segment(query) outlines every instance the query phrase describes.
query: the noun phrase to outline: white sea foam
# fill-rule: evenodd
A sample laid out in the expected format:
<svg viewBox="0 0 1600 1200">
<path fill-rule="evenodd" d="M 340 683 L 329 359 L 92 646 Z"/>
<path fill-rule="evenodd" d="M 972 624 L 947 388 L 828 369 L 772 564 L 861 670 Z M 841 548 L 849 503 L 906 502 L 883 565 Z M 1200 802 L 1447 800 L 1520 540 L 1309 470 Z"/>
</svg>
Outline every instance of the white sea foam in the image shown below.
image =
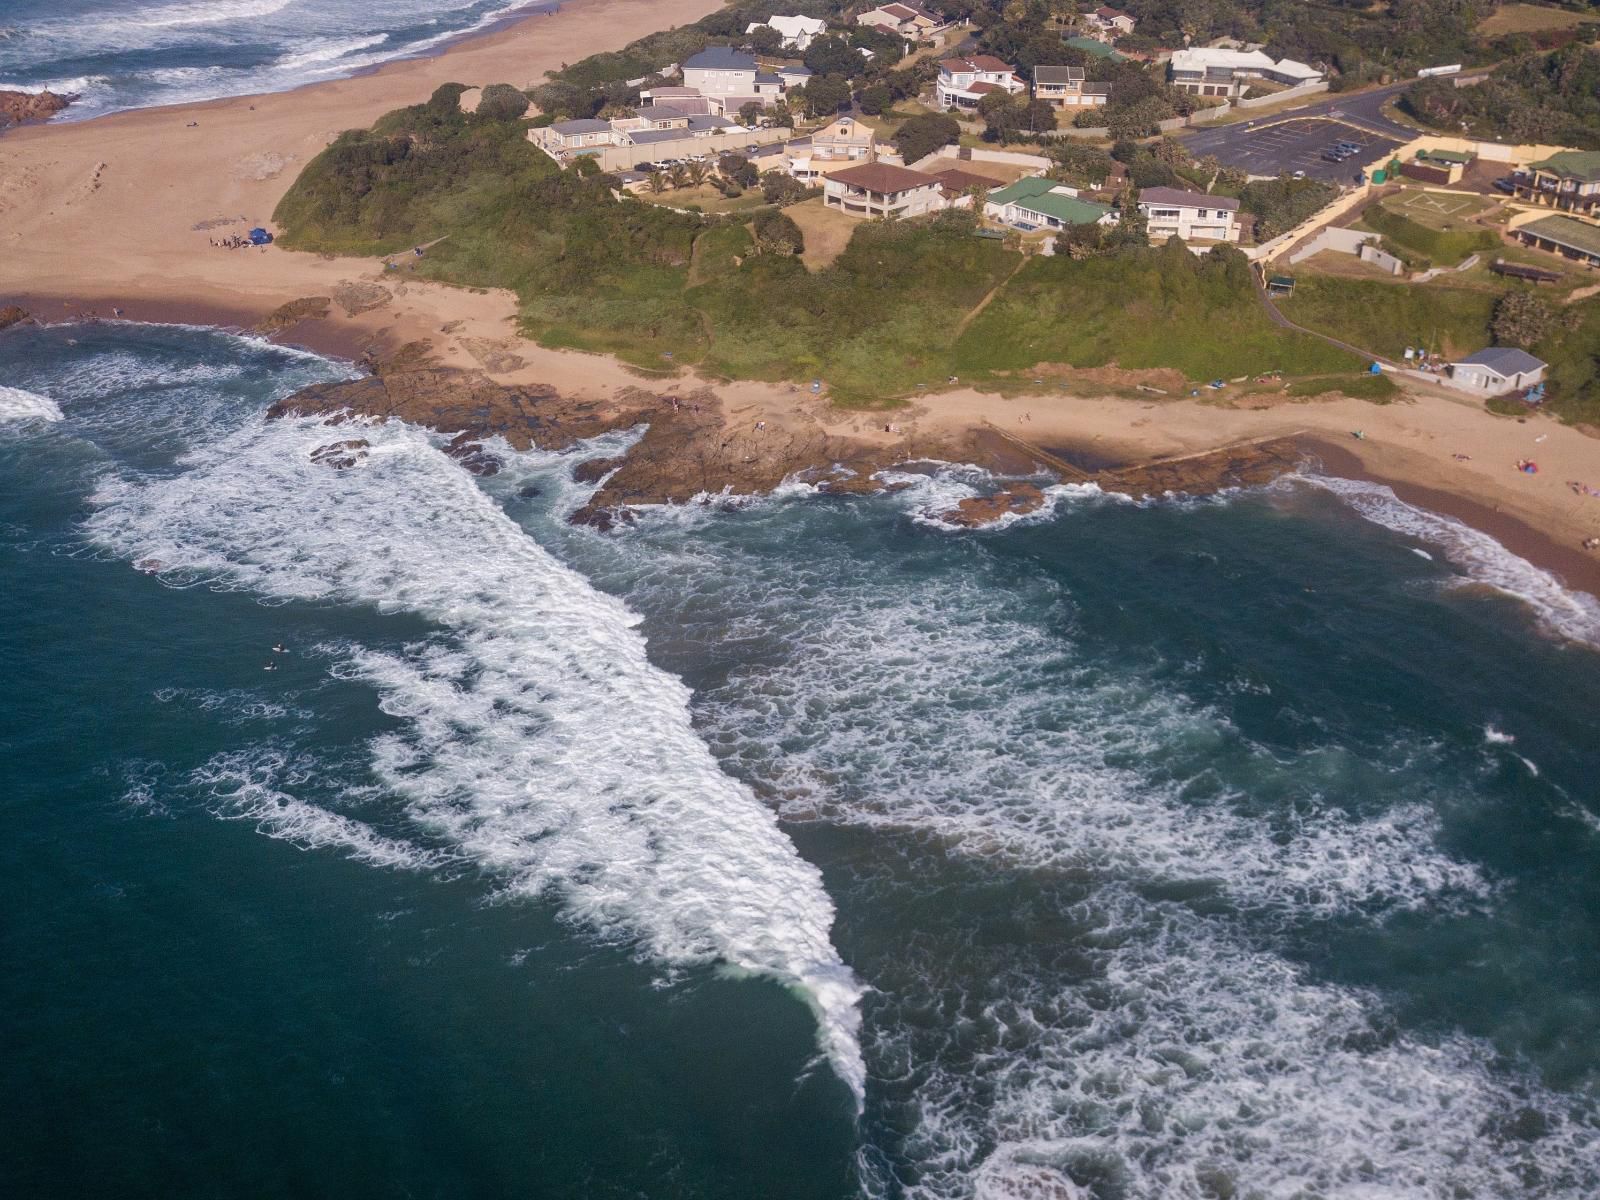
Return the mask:
<svg viewBox="0 0 1600 1200">
<path fill-rule="evenodd" d="M 878 1193 L 927 1200 L 1199 1199 L 1221 1196 L 1437 1199 L 1446 1195 L 1580 1200 L 1600 1185 L 1600 1152 L 1581 1107 L 1518 1073 L 1482 1041 L 1446 1033 L 1432 1039 L 1401 1033 L 1379 995 L 1317 979 L 1280 950 L 1280 939 L 1321 920 L 1380 921 L 1401 911 L 1484 907 L 1497 895 L 1481 874 L 1437 845 L 1438 810 L 1450 795 L 1444 748 L 1401 739 L 1374 753 L 1313 746 L 1296 751 L 1252 745 L 1219 714 L 1184 699 L 1160 680 L 1078 659 L 1070 600 L 989 552 L 987 538 L 951 543 L 960 565 L 934 571 L 883 542 L 876 556 L 840 552 L 820 519 L 809 526 L 804 555 L 782 551 L 796 535 L 775 506 L 717 545 L 607 543 L 656 612 L 742 666 L 697 703 L 709 740 L 781 800 L 790 817 L 880 830 L 911 859 L 862 891 L 919 893 L 926 857 L 947 910 L 876 968 L 867 1056 L 890 1123 L 905 1133 L 885 1147 L 896 1181 L 863 1164 Z M 1028 897 L 992 913 L 1015 885 Z"/>
<path fill-rule="evenodd" d="M 632 612 L 553 560 L 420 432 L 395 425 L 331 429 L 312 420 L 256 423 L 184 459 L 184 472 L 166 480 L 105 482 L 88 529 L 99 542 L 133 561 L 156 558 L 177 574 L 281 600 L 335 601 L 419 614 L 442 627 L 440 634 L 399 654 L 354 649 L 338 669 L 377 688 L 382 708 L 404 724 L 372 745 L 371 767 L 418 827 L 496 875 L 510 894 L 551 896 L 570 918 L 606 935 L 626 938 L 668 964 L 715 963 L 779 978 L 800 990 L 818 1013 L 821 1043 L 836 1071 L 861 1098 L 865 1076 L 858 1043 L 857 984 L 830 944 L 833 907 L 816 870 L 799 857 L 764 804 L 722 772 L 690 724 L 687 688 L 649 663 Z M 230 807 L 283 837 L 344 837 L 349 829 L 323 830 L 273 773 L 224 762 L 210 767 Z M 336 472 L 310 462 L 312 448 L 355 435 L 373 443 L 364 471 Z"/>
<path fill-rule="evenodd" d="M 65 418 L 58 404 L 52 399 L 24 389 L 0 385 L 0 422 L 25 421 L 59 422 Z"/>
<path fill-rule="evenodd" d="M 1389 487 L 1375 483 L 1314 475 L 1287 476 L 1285 486 L 1313 486 L 1337 495 L 1361 516 L 1385 528 L 1432 543 L 1471 580 L 1525 602 L 1549 632 L 1600 649 L 1600 599 L 1565 587 L 1554 576 L 1519 557 L 1491 537 L 1452 518 L 1412 506 L 1398 499 Z"/>
</svg>

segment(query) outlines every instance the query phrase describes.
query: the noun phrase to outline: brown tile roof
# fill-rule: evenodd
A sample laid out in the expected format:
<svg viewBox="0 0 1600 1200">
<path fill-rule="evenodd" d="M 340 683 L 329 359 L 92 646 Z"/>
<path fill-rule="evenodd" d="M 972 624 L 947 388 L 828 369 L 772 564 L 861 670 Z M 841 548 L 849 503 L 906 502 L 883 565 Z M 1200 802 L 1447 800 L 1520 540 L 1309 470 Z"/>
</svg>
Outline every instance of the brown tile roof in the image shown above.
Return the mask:
<svg viewBox="0 0 1600 1200">
<path fill-rule="evenodd" d="M 898 193 L 938 183 L 937 177 L 886 163 L 871 163 L 850 167 L 830 173 L 827 179 L 878 193 Z"/>
<path fill-rule="evenodd" d="M 1163 187 L 1152 187 L 1139 190 L 1139 203 L 1162 204 L 1183 207 L 1192 207 L 1238 211 L 1239 201 L 1234 198 Z"/>
<path fill-rule="evenodd" d="M 930 177 L 937 180 L 946 196 L 953 196 L 962 194 L 974 187 L 980 187 L 989 190 L 1000 185 L 1000 181 L 966 171 L 952 168 L 934 174 Z"/>
<path fill-rule="evenodd" d="M 974 94 L 985 94 L 993 92 L 1005 91 L 1000 85 L 984 81 L 976 81 L 967 90 Z"/>
<path fill-rule="evenodd" d="M 1014 73 L 1015 68 L 992 55 L 978 55 L 965 58 L 959 58 L 941 61 L 939 67 L 948 73 L 973 72 L 977 71 L 992 72 Z"/>
</svg>

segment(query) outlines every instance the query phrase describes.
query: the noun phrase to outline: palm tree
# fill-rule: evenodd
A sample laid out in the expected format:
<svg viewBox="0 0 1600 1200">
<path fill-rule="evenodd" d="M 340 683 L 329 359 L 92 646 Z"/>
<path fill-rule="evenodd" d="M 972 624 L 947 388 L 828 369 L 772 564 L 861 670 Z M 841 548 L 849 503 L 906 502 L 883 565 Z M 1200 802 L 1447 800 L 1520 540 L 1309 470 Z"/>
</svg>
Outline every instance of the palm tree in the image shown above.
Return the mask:
<svg viewBox="0 0 1600 1200">
<path fill-rule="evenodd" d="M 685 169 L 690 182 L 694 186 L 698 186 L 704 183 L 709 175 L 710 169 L 708 164 L 701 162 L 690 162 Z"/>
<path fill-rule="evenodd" d="M 688 186 L 689 174 L 683 163 L 671 168 L 668 177 L 673 189 L 680 189 Z"/>
<path fill-rule="evenodd" d="M 659 195 L 669 188 L 669 181 L 665 172 L 658 170 L 652 170 L 648 175 L 647 186 L 652 194 Z"/>
</svg>

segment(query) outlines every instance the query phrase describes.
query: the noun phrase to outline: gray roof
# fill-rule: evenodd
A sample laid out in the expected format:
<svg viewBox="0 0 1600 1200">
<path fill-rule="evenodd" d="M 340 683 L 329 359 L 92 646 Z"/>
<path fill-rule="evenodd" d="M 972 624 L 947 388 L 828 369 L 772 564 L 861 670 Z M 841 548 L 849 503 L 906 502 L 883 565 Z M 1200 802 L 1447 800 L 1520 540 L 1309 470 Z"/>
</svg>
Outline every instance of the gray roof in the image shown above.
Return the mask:
<svg viewBox="0 0 1600 1200">
<path fill-rule="evenodd" d="M 810 77 L 813 73 L 811 70 L 803 65 L 794 65 L 790 66 L 781 66 L 775 69 L 780 76 L 791 77 Z"/>
<path fill-rule="evenodd" d="M 592 119 L 578 119 L 555 123 L 550 126 L 553 131 L 563 136 L 607 131 L 611 128 L 608 121 Z"/>
<path fill-rule="evenodd" d="M 1235 211 L 1239 208 L 1239 199 L 1164 187 L 1152 187 L 1140 190 L 1138 198 L 1140 204 L 1158 204 Z"/>
<path fill-rule="evenodd" d="M 687 130 L 680 127 L 675 129 L 645 130 L 629 131 L 626 135 L 631 142 L 636 145 L 646 145 L 666 141 L 679 140 L 686 136 Z"/>
<path fill-rule="evenodd" d="M 757 84 L 781 84 L 783 81 L 781 76 L 775 73 L 758 71 L 754 77 Z"/>
<path fill-rule="evenodd" d="M 689 122 L 688 127 L 691 131 L 710 129 L 723 129 L 733 127 L 734 123 L 723 117 L 712 115 L 693 115 L 688 118 Z"/>
<path fill-rule="evenodd" d="M 638 118 L 648 120 L 658 120 L 683 119 L 688 115 L 676 108 L 664 105 L 650 105 L 638 109 L 636 113 Z"/>
<path fill-rule="evenodd" d="M 1465 364 L 1483 366 L 1503 377 L 1510 377 L 1519 373 L 1533 372 L 1545 368 L 1547 364 L 1523 350 L 1511 347 L 1490 347 L 1458 360 L 1457 364 Z"/>
<path fill-rule="evenodd" d="M 757 64 L 754 57 L 727 46 L 711 46 L 685 60 L 682 67 L 690 69 L 743 70 L 755 71 Z"/>
<path fill-rule="evenodd" d="M 1035 82 L 1043 84 L 1065 84 L 1082 80 L 1085 74 L 1084 68 L 1076 66 L 1036 66 L 1034 70 Z"/>
</svg>

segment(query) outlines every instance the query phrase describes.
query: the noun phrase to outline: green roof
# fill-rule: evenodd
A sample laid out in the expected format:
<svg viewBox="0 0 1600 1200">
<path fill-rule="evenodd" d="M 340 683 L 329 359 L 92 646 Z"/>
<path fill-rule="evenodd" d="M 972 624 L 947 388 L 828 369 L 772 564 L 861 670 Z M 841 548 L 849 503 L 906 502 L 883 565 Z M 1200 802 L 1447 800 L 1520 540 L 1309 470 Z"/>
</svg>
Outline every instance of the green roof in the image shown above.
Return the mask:
<svg viewBox="0 0 1600 1200">
<path fill-rule="evenodd" d="M 992 192 L 988 195 L 988 202 L 999 205 L 1017 204 L 1029 210 L 1053 217 L 1066 224 L 1090 224 L 1096 222 L 1111 211 L 1109 207 L 1052 191 L 1058 184 L 1052 180 L 1040 177 L 1029 177 Z"/>
<path fill-rule="evenodd" d="M 1533 169 L 1552 172 L 1564 178 L 1575 179 L 1587 182 L 1600 181 L 1600 151 L 1563 150 L 1542 161 L 1531 164 Z"/>
<path fill-rule="evenodd" d="M 1437 162 L 1466 165 L 1472 162 L 1476 156 L 1471 153 L 1439 149 L 1420 150 L 1418 157 Z"/>
<path fill-rule="evenodd" d="M 1513 230 L 1514 234 L 1530 233 L 1555 243 L 1593 255 L 1600 255 L 1600 227 L 1568 216 L 1553 215 L 1529 222 Z"/>
<path fill-rule="evenodd" d="M 1124 61 L 1125 57 L 1109 45 L 1096 39 L 1083 36 L 1076 36 L 1066 39 L 1065 45 L 1080 50 L 1092 55 L 1114 61 Z"/>
</svg>

